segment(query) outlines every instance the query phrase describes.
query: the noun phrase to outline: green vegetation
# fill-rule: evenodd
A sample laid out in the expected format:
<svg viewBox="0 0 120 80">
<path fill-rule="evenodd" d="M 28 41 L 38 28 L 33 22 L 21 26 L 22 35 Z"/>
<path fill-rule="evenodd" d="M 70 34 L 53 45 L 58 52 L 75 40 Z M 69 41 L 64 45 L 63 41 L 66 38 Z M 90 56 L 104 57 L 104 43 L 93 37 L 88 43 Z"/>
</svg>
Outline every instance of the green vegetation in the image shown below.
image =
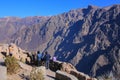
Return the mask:
<svg viewBox="0 0 120 80">
<path fill-rule="evenodd" d="M 20 67 L 17 61 L 14 57 L 8 56 L 7 56 L 5 60 L 5 62 L 7 69 L 7 73 L 9 74 L 13 74 L 17 72 L 20 68 Z"/>
</svg>

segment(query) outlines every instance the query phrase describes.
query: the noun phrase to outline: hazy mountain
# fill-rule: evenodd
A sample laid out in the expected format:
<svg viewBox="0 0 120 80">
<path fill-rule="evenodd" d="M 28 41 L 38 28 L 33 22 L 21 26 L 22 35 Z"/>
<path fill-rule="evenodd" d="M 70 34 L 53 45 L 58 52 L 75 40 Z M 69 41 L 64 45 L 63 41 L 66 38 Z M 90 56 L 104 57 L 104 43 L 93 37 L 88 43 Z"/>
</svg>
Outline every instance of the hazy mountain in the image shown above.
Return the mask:
<svg viewBox="0 0 120 80">
<path fill-rule="evenodd" d="M 120 23 L 120 5 L 112 5 L 114 6 L 104 7 L 106 8 L 101 8 L 94 6 L 88 6 L 88 8 L 86 8 L 74 10 L 69 11 L 69 12 L 54 16 L 48 17 L 37 17 L 39 16 L 33 17 L 20 18 L 12 17 L 0 18 L 0 42 L 3 43 L 8 43 L 12 42 L 15 43 L 22 48 L 27 50 L 34 51 L 39 50 L 43 52 L 46 50 L 52 55 L 56 55 L 58 59 L 58 60 L 70 62 L 75 66 L 78 70 L 93 76 L 97 76 L 107 72 L 112 71 L 116 75 L 120 75 Z"/>
</svg>

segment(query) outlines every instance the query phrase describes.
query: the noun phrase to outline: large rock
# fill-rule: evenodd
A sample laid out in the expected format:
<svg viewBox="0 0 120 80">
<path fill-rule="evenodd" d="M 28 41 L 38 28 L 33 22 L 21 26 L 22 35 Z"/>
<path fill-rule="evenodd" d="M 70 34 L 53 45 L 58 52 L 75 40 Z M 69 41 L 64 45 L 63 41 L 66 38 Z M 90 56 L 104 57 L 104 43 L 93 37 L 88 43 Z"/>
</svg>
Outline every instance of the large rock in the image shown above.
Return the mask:
<svg viewBox="0 0 120 80">
<path fill-rule="evenodd" d="M 89 76 L 83 73 L 76 70 L 76 69 L 72 64 L 64 62 L 56 61 L 55 62 L 51 62 L 50 66 L 51 64 L 50 68 L 55 71 L 58 71 L 58 75 L 60 71 L 61 72 L 64 72 L 68 74 L 74 75 L 76 77 L 80 80 L 96 80 L 96 79 Z M 57 72 L 56 73 L 57 75 Z M 63 76 L 63 75 L 62 74 L 62 76 Z"/>
<path fill-rule="evenodd" d="M 70 74 L 75 76 L 76 77 L 80 80 L 97 80 L 97 79 L 89 77 L 89 76 L 83 73 L 79 72 L 75 70 L 71 70 L 70 73 Z"/>
<path fill-rule="evenodd" d="M 56 79 L 59 80 L 78 80 L 76 77 L 65 72 L 59 70 L 57 71 L 56 72 Z"/>
<path fill-rule="evenodd" d="M 65 72 L 70 73 L 71 70 L 76 70 L 76 68 L 71 64 L 66 62 L 54 61 L 51 60 L 50 63 L 50 69 L 54 71 L 60 70 Z"/>
<path fill-rule="evenodd" d="M 73 65 L 69 63 L 64 62 L 62 63 L 61 64 L 61 69 L 60 70 L 65 72 L 70 73 L 71 70 L 76 70 L 76 69 Z"/>
<path fill-rule="evenodd" d="M 4 56 L 8 55 L 9 54 L 8 49 L 8 44 L 0 44 L 0 53 Z"/>
<path fill-rule="evenodd" d="M 50 60 L 50 69 L 53 71 L 61 70 L 62 64 L 61 66 L 62 62 L 58 61 L 56 61 Z"/>
<path fill-rule="evenodd" d="M 27 52 L 28 54 L 28 52 L 24 50 L 23 50 L 19 47 L 18 47 L 14 44 L 12 43 L 10 44 L 12 48 L 13 57 L 14 57 L 19 60 L 23 62 L 27 62 L 26 61 L 30 62 L 30 56 L 29 58 Z M 1 54 L 0 55 L 5 56 L 9 55 L 9 45 L 7 44 L 1 44 L 0 47 L 0 52 Z"/>
</svg>

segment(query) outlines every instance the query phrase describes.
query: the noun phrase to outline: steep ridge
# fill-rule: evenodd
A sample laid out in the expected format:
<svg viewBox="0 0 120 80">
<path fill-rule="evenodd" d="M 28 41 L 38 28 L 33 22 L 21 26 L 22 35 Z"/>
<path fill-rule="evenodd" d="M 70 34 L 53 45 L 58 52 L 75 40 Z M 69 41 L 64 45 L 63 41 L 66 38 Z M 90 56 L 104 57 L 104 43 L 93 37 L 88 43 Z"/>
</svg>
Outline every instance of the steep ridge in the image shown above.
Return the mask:
<svg viewBox="0 0 120 80">
<path fill-rule="evenodd" d="M 34 51 L 39 50 L 43 53 L 46 49 L 53 57 L 53 55 L 57 56 L 57 59 L 63 61 L 69 62 L 73 64 L 78 70 L 88 74 L 92 76 L 98 76 L 107 72 L 111 71 L 117 75 L 120 75 L 120 59 L 120 29 L 120 5 L 114 5 L 109 7 L 101 8 L 94 6 L 88 6 L 88 8 L 79 9 L 75 10 L 72 10 L 67 13 L 64 13 L 59 15 L 48 17 L 31 17 L 20 19 L 17 18 L 12 20 L 12 18 L 6 18 L 0 19 L 0 33 L 2 37 L 0 38 L 0 42 L 4 42 L 7 43 L 12 42 L 24 49 Z M 6 34 L 5 37 L 2 35 Z"/>
</svg>

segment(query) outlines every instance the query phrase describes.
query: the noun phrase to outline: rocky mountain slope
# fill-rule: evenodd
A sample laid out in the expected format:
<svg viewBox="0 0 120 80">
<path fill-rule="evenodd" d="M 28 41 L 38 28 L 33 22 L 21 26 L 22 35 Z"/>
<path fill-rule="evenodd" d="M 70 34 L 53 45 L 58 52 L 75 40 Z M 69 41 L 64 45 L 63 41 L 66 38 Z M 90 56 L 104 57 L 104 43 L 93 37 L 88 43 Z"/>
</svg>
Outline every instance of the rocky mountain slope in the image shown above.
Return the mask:
<svg viewBox="0 0 120 80">
<path fill-rule="evenodd" d="M 98 76 L 107 72 L 111 71 L 116 75 L 120 75 L 120 23 L 120 5 L 115 5 L 107 7 L 101 8 L 94 6 L 89 6 L 86 8 L 74 10 L 69 11 L 69 12 L 54 16 L 48 17 L 37 17 L 39 16 L 33 17 L 20 18 L 12 17 L 0 18 L 0 42 L 3 43 L 8 43 L 12 42 L 16 44 L 22 48 L 30 51 L 34 51 L 39 50 L 43 53 L 46 49 L 53 57 L 53 55 L 57 56 L 57 59 L 62 61 L 66 61 L 72 63 L 78 70 L 88 74 L 92 76 Z"/>
</svg>

